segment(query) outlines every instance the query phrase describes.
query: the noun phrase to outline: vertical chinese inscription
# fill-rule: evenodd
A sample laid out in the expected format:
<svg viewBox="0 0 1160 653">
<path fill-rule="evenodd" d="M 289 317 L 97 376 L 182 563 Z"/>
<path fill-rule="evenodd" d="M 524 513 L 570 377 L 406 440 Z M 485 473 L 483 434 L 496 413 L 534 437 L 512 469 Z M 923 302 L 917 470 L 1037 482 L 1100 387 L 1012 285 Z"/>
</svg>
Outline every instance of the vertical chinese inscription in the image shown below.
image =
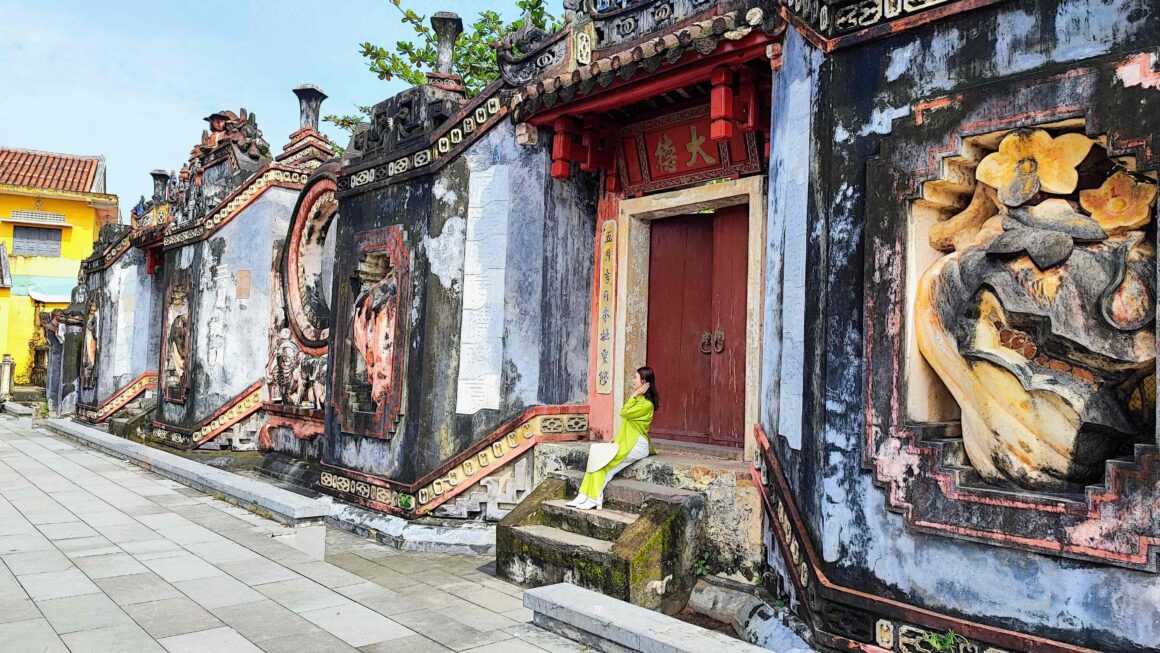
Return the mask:
<svg viewBox="0 0 1160 653">
<path fill-rule="evenodd" d="M 615 220 L 606 220 L 601 227 L 599 275 L 599 291 L 597 299 L 597 313 L 598 337 L 596 374 L 598 394 L 610 394 L 612 390 L 613 321 L 616 251 L 616 240 L 617 224 Z"/>
</svg>

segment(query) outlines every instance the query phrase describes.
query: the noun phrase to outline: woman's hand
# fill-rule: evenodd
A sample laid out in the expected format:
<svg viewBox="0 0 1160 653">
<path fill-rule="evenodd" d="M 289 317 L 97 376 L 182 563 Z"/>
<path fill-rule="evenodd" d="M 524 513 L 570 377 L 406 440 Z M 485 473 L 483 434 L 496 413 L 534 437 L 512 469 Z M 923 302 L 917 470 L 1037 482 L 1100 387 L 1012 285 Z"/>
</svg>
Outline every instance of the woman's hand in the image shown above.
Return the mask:
<svg viewBox="0 0 1160 653">
<path fill-rule="evenodd" d="M 650 384 L 646 382 L 636 388 L 633 392 L 631 396 L 634 397 L 642 395 L 649 390 Z"/>
</svg>

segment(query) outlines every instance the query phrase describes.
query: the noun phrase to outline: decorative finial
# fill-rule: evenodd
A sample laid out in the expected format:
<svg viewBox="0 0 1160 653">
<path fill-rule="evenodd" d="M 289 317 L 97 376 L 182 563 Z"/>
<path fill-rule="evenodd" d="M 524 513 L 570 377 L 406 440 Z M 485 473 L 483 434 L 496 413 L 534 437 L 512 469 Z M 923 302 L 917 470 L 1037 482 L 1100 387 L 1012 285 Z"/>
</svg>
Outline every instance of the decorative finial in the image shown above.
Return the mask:
<svg viewBox="0 0 1160 653">
<path fill-rule="evenodd" d="M 459 36 L 463 31 L 463 23 L 461 18 L 453 12 L 437 12 L 431 17 L 430 21 L 437 37 L 437 66 L 436 71 L 442 75 L 450 75 L 452 70 L 452 63 L 455 44 Z"/>
<path fill-rule="evenodd" d="M 294 94 L 298 97 L 300 108 L 300 129 L 311 129 L 317 131 L 319 122 L 321 104 L 328 96 L 317 87 L 309 84 L 304 84 L 293 89 Z"/>
<path fill-rule="evenodd" d="M 150 174 L 153 180 L 153 189 L 152 202 L 159 203 L 165 201 L 166 195 L 166 190 L 170 177 L 169 173 L 161 169 L 154 169 Z"/>
</svg>

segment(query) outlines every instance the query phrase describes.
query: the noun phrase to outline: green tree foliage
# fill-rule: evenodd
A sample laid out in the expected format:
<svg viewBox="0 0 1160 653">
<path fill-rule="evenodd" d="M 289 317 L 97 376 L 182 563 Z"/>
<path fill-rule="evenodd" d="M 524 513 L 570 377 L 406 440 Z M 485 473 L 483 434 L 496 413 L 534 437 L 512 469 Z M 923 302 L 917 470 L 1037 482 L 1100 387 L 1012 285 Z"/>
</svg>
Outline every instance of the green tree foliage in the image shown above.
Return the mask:
<svg viewBox="0 0 1160 653">
<path fill-rule="evenodd" d="M 495 51 L 491 46 L 506 34 L 522 27 L 526 18 L 537 28 L 550 31 L 558 28 L 561 23 L 544 8 L 545 0 L 518 0 L 517 4 L 522 13 L 521 18 L 509 23 L 504 21 L 497 12 L 490 10 L 481 11 L 475 23 L 467 25 L 457 41 L 452 63 L 452 72 L 461 77 L 469 98 L 473 97 L 494 80 L 499 74 Z M 402 0 L 389 0 L 402 14 L 401 21 L 411 27 L 414 33 L 413 40 L 396 42 L 392 50 L 368 42 L 361 44 L 361 54 L 367 62 L 369 70 L 383 80 L 401 79 L 411 85 L 426 84 L 425 73 L 437 69 L 437 45 L 436 36 L 426 17 L 402 6 Z M 349 132 L 371 116 L 371 107 L 359 105 L 357 114 L 325 115 L 323 120 Z"/>
</svg>

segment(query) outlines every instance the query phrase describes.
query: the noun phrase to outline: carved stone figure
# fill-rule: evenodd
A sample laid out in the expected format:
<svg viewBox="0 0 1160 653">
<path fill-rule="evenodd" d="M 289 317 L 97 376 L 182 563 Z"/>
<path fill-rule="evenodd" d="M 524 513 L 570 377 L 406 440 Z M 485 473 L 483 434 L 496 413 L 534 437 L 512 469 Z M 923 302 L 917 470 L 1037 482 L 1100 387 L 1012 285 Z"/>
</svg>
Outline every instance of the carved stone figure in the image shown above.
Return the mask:
<svg viewBox="0 0 1160 653">
<path fill-rule="evenodd" d="M 395 352 L 394 336 L 398 310 L 398 289 L 394 269 L 378 270 L 372 265 L 370 270 L 360 270 L 364 278 L 378 273 L 378 280 L 364 287 L 354 302 L 355 310 L 353 328 L 353 338 L 356 350 L 360 353 L 365 367 L 367 382 L 371 385 L 370 399 L 377 404 L 385 399 L 390 388 Z M 380 257 L 381 267 L 388 267 L 384 257 Z"/>
<path fill-rule="evenodd" d="M 176 396 L 184 393 L 188 359 L 187 343 L 190 334 L 189 313 L 186 288 L 178 286 L 173 289 L 167 312 L 168 324 L 166 332 L 165 355 L 165 386 L 167 396 Z"/>
<path fill-rule="evenodd" d="M 959 404 L 964 445 L 972 465 L 990 482 L 1038 490 L 1075 490 L 1102 477 L 1106 459 L 1120 454 L 1147 428 L 1155 399 L 1137 391 L 1155 369 L 1155 250 L 1143 230 L 1151 223 L 1156 182 L 1119 167 L 1091 138 L 1076 132 L 1053 136 L 1045 130 L 1017 130 L 1003 137 L 998 149 L 978 163 L 974 199 L 963 211 L 931 229 L 931 246 L 948 253 L 925 271 L 918 283 L 913 323 L 919 349 Z"/>
<path fill-rule="evenodd" d="M 99 300 L 100 296 L 99 292 L 93 292 L 87 314 L 85 318 L 84 328 L 81 371 L 83 387 L 90 388 L 94 386 L 95 382 L 99 332 Z"/>
</svg>

